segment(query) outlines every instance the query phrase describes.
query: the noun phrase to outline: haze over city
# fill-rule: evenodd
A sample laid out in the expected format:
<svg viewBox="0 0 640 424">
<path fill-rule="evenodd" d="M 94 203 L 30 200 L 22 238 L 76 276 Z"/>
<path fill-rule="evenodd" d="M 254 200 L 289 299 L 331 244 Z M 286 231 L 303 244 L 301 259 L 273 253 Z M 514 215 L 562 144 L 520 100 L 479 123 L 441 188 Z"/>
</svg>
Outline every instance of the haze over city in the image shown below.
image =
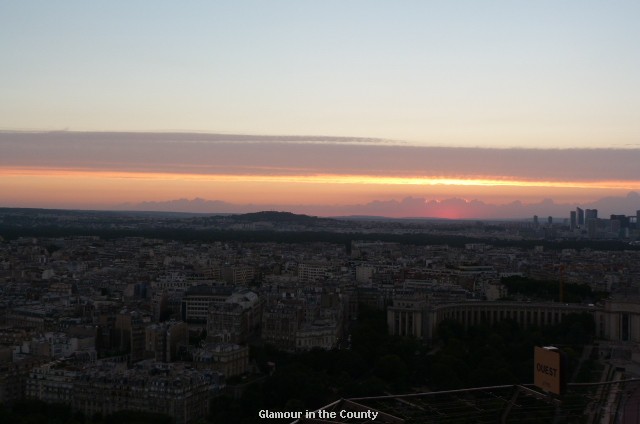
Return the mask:
<svg viewBox="0 0 640 424">
<path fill-rule="evenodd" d="M 97 4 L 68 1 L 4 3 L 0 17 L 0 46 L 5 55 L 0 73 L 0 207 L 179 210 L 197 212 L 242 212 L 272 209 L 327 216 L 346 215 L 457 218 L 516 218 L 564 214 L 578 205 L 597 208 L 603 213 L 633 213 L 639 208 L 640 110 L 640 54 L 633 44 L 640 36 L 635 20 L 640 7 L 631 1 L 608 5 L 591 2 L 541 2 L 517 4 L 502 1 L 472 2 L 317 2 L 235 2 L 227 4 L 152 2 Z"/>
</svg>

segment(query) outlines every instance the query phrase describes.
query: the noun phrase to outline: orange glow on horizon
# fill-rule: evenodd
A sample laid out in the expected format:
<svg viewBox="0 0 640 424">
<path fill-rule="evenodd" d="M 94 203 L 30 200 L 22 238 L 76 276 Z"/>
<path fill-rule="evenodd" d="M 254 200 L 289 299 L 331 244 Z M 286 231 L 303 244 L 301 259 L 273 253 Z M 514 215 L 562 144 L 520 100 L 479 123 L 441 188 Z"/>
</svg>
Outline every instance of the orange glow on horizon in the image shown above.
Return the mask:
<svg viewBox="0 0 640 424">
<path fill-rule="evenodd" d="M 364 175 L 253 175 L 128 172 L 81 169 L 15 168 L 0 168 L 0 206 L 13 207 L 40 207 L 70 209 L 110 209 L 128 204 L 134 206 L 143 202 L 164 202 L 182 199 L 197 199 L 221 201 L 233 205 L 264 205 L 269 208 L 277 207 L 289 210 L 299 210 L 303 205 L 305 213 L 322 214 L 314 211 L 327 211 L 334 207 L 361 205 L 379 202 L 383 204 L 396 200 L 399 210 L 383 212 L 389 216 L 421 216 L 421 206 L 416 203 L 402 204 L 403 199 L 445 200 L 453 198 L 475 200 L 497 204 L 507 204 L 512 202 L 535 203 L 551 198 L 555 201 L 580 203 L 615 194 L 622 196 L 633 190 L 640 190 L 640 181 L 529 181 L 495 177 L 491 178 L 395 177 Z M 465 212 L 451 204 L 430 215 L 445 218 L 463 218 Z"/>
<path fill-rule="evenodd" d="M 283 183 L 349 185 L 413 186 L 441 186 L 520 187 L 524 188 L 537 187 L 592 189 L 640 190 L 640 181 L 564 181 L 511 179 L 507 177 L 478 177 L 456 178 L 436 176 L 423 176 L 403 177 L 363 175 L 320 174 L 308 175 L 263 175 L 241 174 L 202 174 L 180 173 L 131 172 L 78 169 L 32 168 L 0 168 L 0 176 L 54 178 L 70 178 L 104 180 L 124 179 L 129 180 L 158 181 L 208 182 L 247 183 Z"/>
</svg>

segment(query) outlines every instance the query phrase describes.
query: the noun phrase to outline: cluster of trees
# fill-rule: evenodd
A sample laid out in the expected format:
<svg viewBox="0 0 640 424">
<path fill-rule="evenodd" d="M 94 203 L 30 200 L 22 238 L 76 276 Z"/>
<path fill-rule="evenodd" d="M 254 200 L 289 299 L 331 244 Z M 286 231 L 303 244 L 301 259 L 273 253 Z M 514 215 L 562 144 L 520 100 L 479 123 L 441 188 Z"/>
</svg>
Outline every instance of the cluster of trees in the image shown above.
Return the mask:
<svg viewBox="0 0 640 424">
<path fill-rule="evenodd" d="M 440 390 L 508 384 L 527 384 L 533 382 L 533 352 L 535 346 L 553 345 L 560 346 L 569 356 L 570 370 L 576 363 L 583 346 L 591 342 L 595 332 L 595 324 L 592 315 L 585 313 L 567 315 L 561 323 L 553 326 L 522 328 L 513 320 L 504 320 L 493 325 L 478 325 L 465 329 L 460 323 L 451 320 L 443 321 L 437 329 L 442 346 L 429 360 L 429 386 Z"/>
<path fill-rule="evenodd" d="M 556 280 L 539 280 L 516 276 L 504 278 L 500 281 L 507 289 L 510 296 L 519 295 L 535 300 L 550 301 L 559 301 L 560 289 L 561 282 Z M 570 303 L 595 303 L 608 297 L 609 293 L 605 292 L 593 291 L 589 285 L 583 284 L 565 283 L 563 286 L 563 302 Z"/>
</svg>

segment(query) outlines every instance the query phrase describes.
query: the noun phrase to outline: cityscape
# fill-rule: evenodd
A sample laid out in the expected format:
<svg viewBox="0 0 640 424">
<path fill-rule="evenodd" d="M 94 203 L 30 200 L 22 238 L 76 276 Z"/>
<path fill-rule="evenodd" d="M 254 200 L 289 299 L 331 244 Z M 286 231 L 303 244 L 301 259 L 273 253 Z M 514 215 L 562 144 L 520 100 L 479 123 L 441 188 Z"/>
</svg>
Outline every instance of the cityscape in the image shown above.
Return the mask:
<svg viewBox="0 0 640 424">
<path fill-rule="evenodd" d="M 528 1 L 342 0 L 122 1 L 99 2 L 27 0 L 0 4 L 0 423 L 33 424 L 446 424 L 481 423 L 628 424 L 640 422 L 640 51 L 640 2 Z"/>
<path fill-rule="evenodd" d="M 638 216 L 613 215 L 608 219 L 598 218 L 597 211 L 577 208 L 564 217 L 497 222 L 424 220 L 370 220 L 323 218 L 279 212 L 213 216 L 196 214 L 10 209 L 0 209 L 0 272 L 2 308 L 0 401 L 6 405 L 30 399 L 67 407 L 79 417 L 95 422 L 123 411 L 160 414 L 177 423 L 220 422 L 226 416 L 237 422 L 259 422 L 258 411 L 234 411 L 230 406 L 257 390 L 269 389 L 274 398 L 261 395 L 258 410 L 309 411 L 344 397 L 466 388 L 517 382 L 531 384 L 531 366 L 500 366 L 502 374 L 457 376 L 439 352 L 447 348 L 446 326 L 457 322 L 457 331 L 486 331 L 508 322 L 516 332 L 538 331 L 573 322 L 569 339 L 540 337 L 574 349 L 570 372 L 584 383 L 638 375 L 640 364 L 636 361 L 640 324 L 640 260 Z M 324 382 L 343 394 L 300 396 L 276 385 L 298 358 L 322 354 L 341 355 L 346 367 L 357 357 L 363 369 L 349 378 L 352 387 L 336 381 Z M 405 373 L 414 365 L 397 350 L 401 342 L 414 343 L 424 368 L 411 377 Z M 363 347 L 386 339 L 391 345 L 386 355 L 366 357 L 381 348 Z M 620 389 L 614 407 L 621 415 L 626 408 Z M 392 363 L 389 376 L 378 369 L 382 358 Z M 367 334 L 372 320 L 379 320 L 378 334 Z M 524 363 L 532 363 L 532 352 L 526 353 Z"/>
</svg>

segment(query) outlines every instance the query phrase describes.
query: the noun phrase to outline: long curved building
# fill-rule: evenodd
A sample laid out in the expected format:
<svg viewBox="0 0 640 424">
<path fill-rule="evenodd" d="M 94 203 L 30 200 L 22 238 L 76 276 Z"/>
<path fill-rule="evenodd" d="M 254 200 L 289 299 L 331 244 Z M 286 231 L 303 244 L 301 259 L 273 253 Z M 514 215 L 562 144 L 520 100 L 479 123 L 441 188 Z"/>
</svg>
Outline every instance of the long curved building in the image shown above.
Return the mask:
<svg viewBox="0 0 640 424">
<path fill-rule="evenodd" d="M 483 323 L 490 325 L 506 319 L 515 321 L 523 327 L 553 325 L 560 323 L 567 315 L 577 313 L 588 313 L 593 315 L 596 326 L 596 337 L 602 340 L 640 342 L 640 301 L 626 298 L 622 300 L 606 300 L 603 305 L 568 304 L 552 302 L 473 301 L 432 305 L 423 300 L 413 299 L 395 299 L 393 305 L 387 308 L 387 321 L 389 333 L 394 335 L 419 337 L 430 343 L 435 338 L 437 325 L 444 320 L 453 319 L 467 327 Z"/>
</svg>

